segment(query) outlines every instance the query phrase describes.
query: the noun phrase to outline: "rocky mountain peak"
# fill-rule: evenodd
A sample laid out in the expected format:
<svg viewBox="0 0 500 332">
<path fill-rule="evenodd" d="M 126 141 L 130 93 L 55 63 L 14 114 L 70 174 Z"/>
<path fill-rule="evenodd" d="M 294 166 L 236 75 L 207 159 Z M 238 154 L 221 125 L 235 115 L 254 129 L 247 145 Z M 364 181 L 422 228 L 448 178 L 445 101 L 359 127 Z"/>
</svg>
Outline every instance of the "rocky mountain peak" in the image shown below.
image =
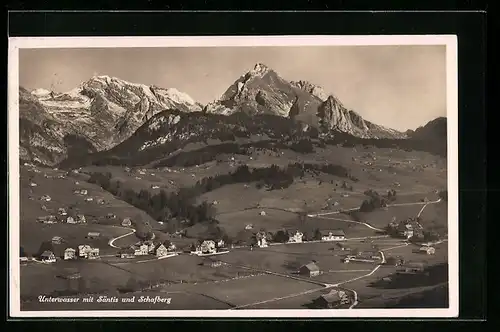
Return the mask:
<svg viewBox="0 0 500 332">
<path fill-rule="evenodd" d="M 269 67 L 262 63 L 256 63 L 251 71 L 249 71 L 249 74 L 253 76 L 259 76 L 261 77 L 268 73 L 271 69 Z"/>
<path fill-rule="evenodd" d="M 328 97 L 328 95 L 322 87 L 316 85 L 304 80 L 301 80 L 297 81 L 292 81 L 291 84 L 304 91 L 313 95 L 323 101 L 325 101 Z"/>
</svg>

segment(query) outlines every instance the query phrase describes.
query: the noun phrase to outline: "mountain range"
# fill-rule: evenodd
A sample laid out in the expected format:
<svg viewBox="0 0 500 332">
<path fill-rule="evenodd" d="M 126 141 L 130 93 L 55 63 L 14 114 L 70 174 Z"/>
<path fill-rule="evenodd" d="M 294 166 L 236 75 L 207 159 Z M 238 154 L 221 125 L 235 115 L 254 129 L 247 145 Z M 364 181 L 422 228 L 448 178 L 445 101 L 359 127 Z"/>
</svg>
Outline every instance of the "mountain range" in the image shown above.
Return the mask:
<svg viewBox="0 0 500 332">
<path fill-rule="evenodd" d="M 437 126 L 434 122 L 415 131 L 400 132 L 365 120 L 358 113 L 345 107 L 338 98 L 325 92 L 322 88 L 306 81 L 288 81 L 279 76 L 275 71 L 259 62 L 249 71 L 236 80 L 217 101 L 203 105 L 195 101 L 188 95 L 173 88 L 167 89 L 128 82 L 114 77 L 96 75 L 69 92 L 58 93 L 42 89 L 29 91 L 21 87 L 19 93 L 20 139 L 20 156 L 22 160 L 54 165 L 64 160 L 89 155 L 129 155 L 136 153 L 153 155 L 157 153 L 167 154 L 188 143 L 213 138 L 222 140 L 229 135 L 247 137 L 255 134 L 278 138 L 293 132 L 297 135 L 314 132 L 325 137 L 341 132 L 362 139 L 404 139 L 427 136 Z"/>
</svg>

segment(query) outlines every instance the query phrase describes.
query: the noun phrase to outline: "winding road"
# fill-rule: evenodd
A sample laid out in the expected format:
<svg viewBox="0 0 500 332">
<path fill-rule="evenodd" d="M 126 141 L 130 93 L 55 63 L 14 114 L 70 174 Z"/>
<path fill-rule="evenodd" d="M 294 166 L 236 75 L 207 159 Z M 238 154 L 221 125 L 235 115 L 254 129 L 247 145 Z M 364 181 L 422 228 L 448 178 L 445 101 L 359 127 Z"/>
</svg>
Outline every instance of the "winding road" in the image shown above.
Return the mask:
<svg viewBox="0 0 500 332">
<path fill-rule="evenodd" d="M 131 231 L 130 232 L 120 236 L 114 238 L 109 240 L 108 244 L 113 248 L 117 249 L 121 249 L 121 247 L 115 246 L 114 243 L 115 241 L 131 235 L 135 233 L 136 231 L 135 229 L 131 229 Z"/>
</svg>

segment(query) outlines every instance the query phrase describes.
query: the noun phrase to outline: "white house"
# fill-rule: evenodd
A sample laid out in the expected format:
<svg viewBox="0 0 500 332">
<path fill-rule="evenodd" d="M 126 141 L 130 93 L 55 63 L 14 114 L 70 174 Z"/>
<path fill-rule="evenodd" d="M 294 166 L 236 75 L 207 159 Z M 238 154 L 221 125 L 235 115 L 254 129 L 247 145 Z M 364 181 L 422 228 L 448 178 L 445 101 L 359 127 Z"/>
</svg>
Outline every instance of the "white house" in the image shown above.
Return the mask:
<svg viewBox="0 0 500 332">
<path fill-rule="evenodd" d="M 225 242 L 222 240 L 218 240 L 217 243 L 217 248 L 224 248 L 225 246 Z"/>
<path fill-rule="evenodd" d="M 68 260 L 75 259 L 76 257 L 76 250 L 72 248 L 67 248 L 64 252 L 64 260 Z"/>
<path fill-rule="evenodd" d="M 38 185 L 36 183 L 32 182 L 28 185 L 30 185 L 30 187 L 35 187 Z"/>
<path fill-rule="evenodd" d="M 258 214 L 261 216 L 266 216 L 266 212 L 264 211 L 262 211 Z"/>
<path fill-rule="evenodd" d="M 82 258 L 86 258 L 88 257 L 88 253 L 92 250 L 92 247 L 89 245 L 79 245 L 78 248 L 78 256 Z"/>
<path fill-rule="evenodd" d="M 324 241 L 328 241 L 345 240 L 345 234 L 343 230 L 335 230 L 327 232 L 322 232 L 322 235 L 321 240 Z"/>
<path fill-rule="evenodd" d="M 253 225 L 252 224 L 248 224 L 245 226 L 245 230 L 249 230 L 253 229 Z"/>
<path fill-rule="evenodd" d="M 134 255 L 139 256 L 141 256 L 148 255 L 149 251 L 149 247 L 148 245 L 143 243 L 138 246 L 133 247 L 134 251 Z"/>
<path fill-rule="evenodd" d="M 304 236 L 302 232 L 296 231 L 293 235 L 289 237 L 289 241 L 287 242 L 294 243 L 299 243 L 303 242 L 303 236 Z"/>
<path fill-rule="evenodd" d="M 76 223 L 86 223 L 86 220 L 84 215 L 83 214 L 79 214 L 75 217 L 77 217 L 76 221 L 78 222 Z"/>
<path fill-rule="evenodd" d="M 151 189 L 158 189 L 161 188 L 157 185 L 153 185 L 152 184 Z"/>
<path fill-rule="evenodd" d="M 76 222 L 73 217 L 69 216 L 68 216 L 66 220 L 67 223 L 70 224 L 76 224 Z"/>
<path fill-rule="evenodd" d="M 133 224 L 132 223 L 130 218 L 124 218 L 121 224 L 121 225 L 125 227 L 129 227 Z"/>
<path fill-rule="evenodd" d="M 206 240 L 202 242 L 201 247 L 201 252 L 205 254 L 210 253 L 215 253 L 216 251 L 216 245 L 214 241 L 210 240 Z"/>
<path fill-rule="evenodd" d="M 154 252 L 155 254 L 158 258 L 166 256 L 169 253 L 167 248 L 162 244 L 160 243 L 155 247 Z"/>
<path fill-rule="evenodd" d="M 87 202 L 89 202 L 93 201 L 93 198 L 92 197 L 89 197 L 85 198 L 86 203 Z"/>
</svg>

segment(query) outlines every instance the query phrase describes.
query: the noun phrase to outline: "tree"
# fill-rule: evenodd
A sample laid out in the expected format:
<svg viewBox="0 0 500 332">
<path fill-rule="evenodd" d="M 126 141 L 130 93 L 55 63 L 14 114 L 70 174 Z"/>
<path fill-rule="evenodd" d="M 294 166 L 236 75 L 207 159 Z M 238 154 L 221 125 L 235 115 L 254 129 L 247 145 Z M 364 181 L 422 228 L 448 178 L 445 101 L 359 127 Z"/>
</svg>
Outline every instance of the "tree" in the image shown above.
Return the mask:
<svg viewBox="0 0 500 332">
<path fill-rule="evenodd" d="M 316 240 L 321 240 L 322 236 L 321 232 L 317 227 L 314 232 L 314 234 L 313 239 Z"/>
<path fill-rule="evenodd" d="M 283 243 L 287 242 L 289 240 L 289 236 L 287 232 L 283 230 L 279 230 L 274 236 L 274 242 Z"/>
</svg>

